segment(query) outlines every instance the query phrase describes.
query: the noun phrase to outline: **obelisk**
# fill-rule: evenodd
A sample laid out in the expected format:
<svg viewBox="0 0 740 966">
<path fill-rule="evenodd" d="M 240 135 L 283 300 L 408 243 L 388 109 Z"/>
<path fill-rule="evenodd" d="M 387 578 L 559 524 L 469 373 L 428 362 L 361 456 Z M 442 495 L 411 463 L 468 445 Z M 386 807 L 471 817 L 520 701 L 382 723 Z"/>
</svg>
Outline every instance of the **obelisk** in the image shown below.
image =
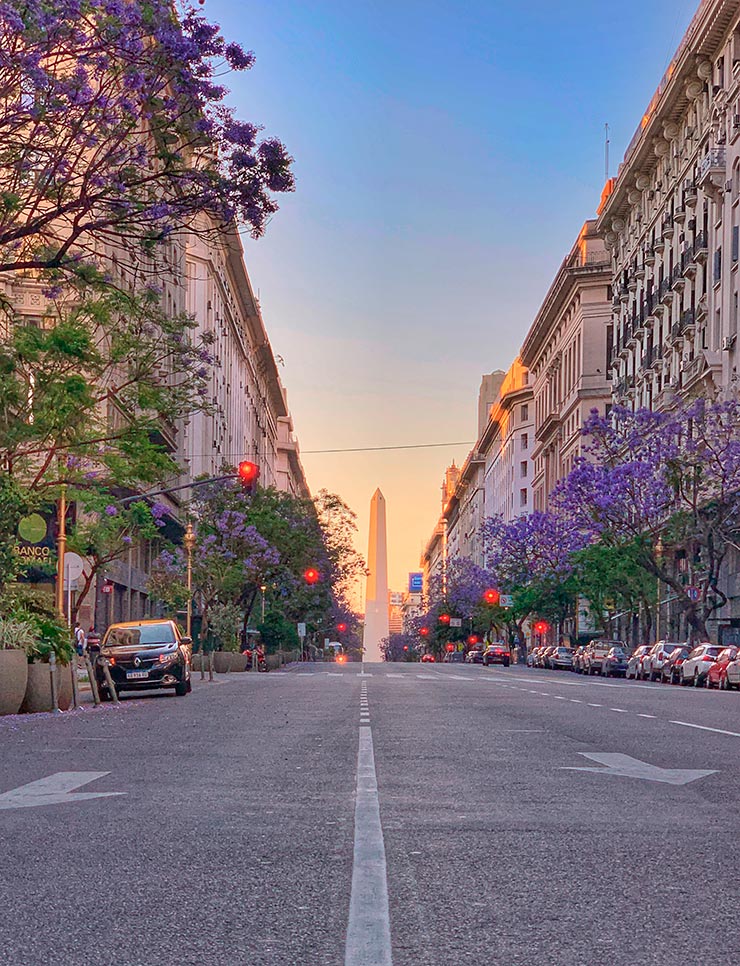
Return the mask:
<svg viewBox="0 0 740 966">
<path fill-rule="evenodd" d="M 382 661 L 380 641 L 389 635 L 388 590 L 386 515 L 386 503 L 383 495 L 378 488 L 371 499 L 368 553 L 368 567 L 363 644 L 364 648 L 363 660 L 367 662 Z"/>
</svg>

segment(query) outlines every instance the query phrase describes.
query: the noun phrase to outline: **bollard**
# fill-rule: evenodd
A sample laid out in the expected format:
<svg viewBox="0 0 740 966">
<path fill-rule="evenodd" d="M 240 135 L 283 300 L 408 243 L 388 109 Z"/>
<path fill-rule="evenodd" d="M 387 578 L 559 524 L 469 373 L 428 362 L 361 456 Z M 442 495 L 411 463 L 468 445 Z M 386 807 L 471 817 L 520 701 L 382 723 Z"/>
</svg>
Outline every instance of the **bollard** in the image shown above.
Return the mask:
<svg viewBox="0 0 740 966">
<path fill-rule="evenodd" d="M 60 713 L 58 705 L 58 694 L 57 681 L 55 673 L 56 667 L 56 655 L 52 650 L 49 655 L 50 677 L 51 701 L 53 713 Z"/>
<path fill-rule="evenodd" d="M 110 673 L 108 661 L 105 657 L 98 658 L 102 664 L 103 672 L 111 699 L 116 704 L 120 703 L 119 698 Z"/>
<path fill-rule="evenodd" d="M 214 677 L 214 667 L 213 650 L 208 651 L 208 661 L 209 681 L 213 683 Z"/>
<path fill-rule="evenodd" d="M 200 662 L 200 676 L 202 681 L 205 680 L 205 671 L 204 652 L 202 648 L 199 652 Z"/>
<path fill-rule="evenodd" d="M 96 676 L 94 670 L 93 664 L 87 651 L 84 656 L 84 660 L 90 683 L 94 706 L 96 706 L 101 703 Z"/>
<path fill-rule="evenodd" d="M 75 652 L 71 660 L 70 665 L 72 689 L 72 698 L 71 709 L 74 710 L 79 706 L 77 673 L 78 669 L 77 653 Z"/>
</svg>

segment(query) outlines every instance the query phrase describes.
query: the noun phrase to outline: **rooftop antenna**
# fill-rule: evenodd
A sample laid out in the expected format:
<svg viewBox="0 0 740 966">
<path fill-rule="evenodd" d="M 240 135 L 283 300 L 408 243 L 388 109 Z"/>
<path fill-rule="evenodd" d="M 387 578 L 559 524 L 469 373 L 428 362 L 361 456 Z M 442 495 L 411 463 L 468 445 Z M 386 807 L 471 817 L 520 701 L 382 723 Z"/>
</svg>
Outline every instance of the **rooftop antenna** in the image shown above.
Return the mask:
<svg viewBox="0 0 740 966">
<path fill-rule="evenodd" d="M 610 177 L 610 165 L 609 152 L 610 148 L 609 125 L 607 122 L 605 125 L 605 182 L 608 182 Z"/>
</svg>

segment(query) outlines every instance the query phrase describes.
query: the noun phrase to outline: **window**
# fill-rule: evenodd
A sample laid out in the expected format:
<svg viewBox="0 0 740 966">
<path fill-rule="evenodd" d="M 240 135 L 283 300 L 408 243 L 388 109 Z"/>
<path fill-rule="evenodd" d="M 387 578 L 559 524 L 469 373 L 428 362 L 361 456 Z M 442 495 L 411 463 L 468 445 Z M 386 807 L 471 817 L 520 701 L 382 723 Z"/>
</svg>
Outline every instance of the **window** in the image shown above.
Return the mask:
<svg viewBox="0 0 740 966">
<path fill-rule="evenodd" d="M 736 226 L 733 226 L 732 231 L 732 260 L 733 264 L 737 263 L 740 256 L 739 247 L 740 249 L 740 227 Z"/>
<path fill-rule="evenodd" d="M 528 471 L 528 462 L 523 460 L 520 464 L 520 473 L 521 477 L 526 478 Z"/>
<path fill-rule="evenodd" d="M 521 450 L 528 450 L 528 433 L 523 433 L 521 436 Z M 737 293 L 735 297 L 737 304 Z"/>
<path fill-rule="evenodd" d="M 525 422 L 529 419 L 528 412 L 528 406 L 529 405 L 525 404 L 521 406 L 521 421 Z"/>
<path fill-rule="evenodd" d="M 520 506 L 527 506 L 528 499 L 528 492 L 526 488 L 522 488 L 520 491 Z"/>
<path fill-rule="evenodd" d="M 714 263 L 713 280 L 715 284 L 720 283 L 722 272 L 722 249 L 720 245 L 714 253 Z"/>
</svg>

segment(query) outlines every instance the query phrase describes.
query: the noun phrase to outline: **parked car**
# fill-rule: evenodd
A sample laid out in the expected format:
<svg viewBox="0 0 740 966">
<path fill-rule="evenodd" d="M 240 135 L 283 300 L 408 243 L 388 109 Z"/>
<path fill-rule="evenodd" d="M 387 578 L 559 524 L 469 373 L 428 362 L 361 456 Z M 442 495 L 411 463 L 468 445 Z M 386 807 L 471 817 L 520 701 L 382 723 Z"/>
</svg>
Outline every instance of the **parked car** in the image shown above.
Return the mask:
<svg viewBox="0 0 740 966">
<path fill-rule="evenodd" d="M 651 645 L 642 645 L 635 649 L 629 658 L 625 675 L 627 679 L 633 678 L 635 680 L 639 680 L 642 676 L 642 660 L 648 654 L 651 649 Z"/>
<path fill-rule="evenodd" d="M 707 687 L 711 689 L 715 687 L 724 689 L 726 686 L 724 682 L 726 678 L 727 668 L 730 662 L 736 660 L 740 652 L 737 646 L 731 646 L 721 650 L 715 662 L 710 665 L 706 680 Z"/>
<path fill-rule="evenodd" d="M 572 665 L 573 652 L 571 648 L 563 646 L 559 646 L 552 649 L 547 658 L 548 666 L 553 669 L 570 669 Z"/>
<path fill-rule="evenodd" d="M 580 645 L 575 651 L 573 655 L 571 671 L 572 670 L 577 673 L 583 673 L 583 660 L 586 649 L 586 645 Z"/>
<path fill-rule="evenodd" d="M 606 677 L 612 676 L 617 677 L 625 677 L 628 664 L 627 656 L 624 650 L 620 647 L 612 647 L 609 651 L 602 664 L 602 675 Z"/>
<path fill-rule="evenodd" d="M 737 657 L 728 663 L 724 679 L 724 687 L 729 690 L 736 688 L 740 689 L 740 652 Z"/>
<path fill-rule="evenodd" d="M 550 654 L 556 649 L 551 644 L 542 648 L 539 653 L 538 658 L 537 666 L 543 668 L 549 667 L 549 660 Z"/>
<path fill-rule="evenodd" d="M 465 656 L 466 663 L 482 663 L 483 659 L 483 645 L 476 645 L 469 650 Z"/>
<path fill-rule="evenodd" d="M 609 641 L 597 640 L 591 642 L 586 648 L 582 662 L 584 673 L 591 675 L 601 673 L 604 662 L 610 650 L 614 647 L 623 647 L 622 642 L 616 641 Z"/>
<path fill-rule="evenodd" d="M 492 664 L 500 664 L 508 668 L 510 662 L 510 653 L 509 648 L 504 644 L 500 643 L 496 643 L 488 646 L 485 650 L 483 656 L 483 663 L 486 667 Z"/>
<path fill-rule="evenodd" d="M 651 681 L 662 680 L 662 673 L 663 667 L 675 647 L 679 646 L 677 642 L 673 642 L 659 641 L 652 647 L 644 657 L 642 661 L 642 676 Z"/>
<path fill-rule="evenodd" d="M 688 645 L 679 645 L 672 650 L 662 668 L 662 681 L 675 685 L 680 684 L 681 674 L 681 666 L 690 653 L 691 649 Z"/>
<path fill-rule="evenodd" d="M 100 657 L 107 660 L 112 681 L 117 692 L 172 688 L 177 696 L 185 696 L 191 689 L 191 664 L 192 654 L 191 639 L 183 635 L 175 620 L 144 620 L 110 625 L 100 645 Z M 102 699 L 110 699 L 103 669 L 98 659 L 95 671 L 98 686 Z"/>
<path fill-rule="evenodd" d="M 435 663 L 435 658 L 433 654 L 426 653 L 421 656 L 421 663 Z"/>
<path fill-rule="evenodd" d="M 443 663 L 464 663 L 465 659 L 465 654 L 460 651 L 454 651 L 450 652 L 446 652 L 443 659 Z"/>
<path fill-rule="evenodd" d="M 696 687 L 705 686 L 710 665 L 715 662 L 723 649 L 718 645 L 714 645 L 710 643 L 702 643 L 693 649 L 681 666 L 681 685 L 691 684 Z"/>
</svg>

